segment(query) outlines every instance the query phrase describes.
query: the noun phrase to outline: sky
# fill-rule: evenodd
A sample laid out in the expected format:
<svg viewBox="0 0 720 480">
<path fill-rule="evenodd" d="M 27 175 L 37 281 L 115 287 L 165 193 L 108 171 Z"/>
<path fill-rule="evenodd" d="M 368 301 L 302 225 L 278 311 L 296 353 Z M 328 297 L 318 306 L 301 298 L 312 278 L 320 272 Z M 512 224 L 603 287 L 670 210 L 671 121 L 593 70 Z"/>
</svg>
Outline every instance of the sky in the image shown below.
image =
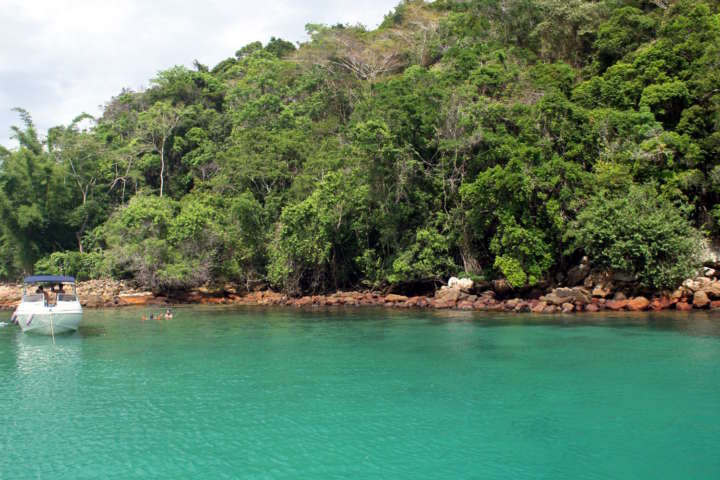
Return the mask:
<svg viewBox="0 0 720 480">
<path fill-rule="evenodd" d="M 161 70 L 177 65 L 192 66 L 193 60 L 212 67 L 248 43 L 259 40 L 265 42 L 273 36 L 296 42 L 306 40 L 304 26 L 308 23 L 359 23 L 374 28 L 401 0 L 305 0 L 301 1 L 273 0 L 0 0 L 0 144 L 12 148 L 17 144 L 11 138 L 11 125 L 21 125 L 18 115 L 11 110 L 16 106 L 28 110 L 41 134 L 52 126 L 70 123 L 80 112 L 98 116 L 103 105 L 124 88 L 141 89 Z"/>
</svg>

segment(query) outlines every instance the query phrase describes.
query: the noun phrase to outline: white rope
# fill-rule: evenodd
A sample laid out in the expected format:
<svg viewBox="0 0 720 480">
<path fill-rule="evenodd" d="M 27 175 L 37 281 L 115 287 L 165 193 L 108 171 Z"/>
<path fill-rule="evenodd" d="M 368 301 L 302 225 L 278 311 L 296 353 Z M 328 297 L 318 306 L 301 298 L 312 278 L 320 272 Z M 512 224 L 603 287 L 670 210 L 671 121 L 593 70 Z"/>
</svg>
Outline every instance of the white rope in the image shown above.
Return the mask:
<svg viewBox="0 0 720 480">
<path fill-rule="evenodd" d="M 54 330 L 53 323 L 53 315 L 51 312 L 50 317 L 50 325 L 52 338 L 53 344 L 53 345 L 57 344 L 55 342 Z"/>
</svg>

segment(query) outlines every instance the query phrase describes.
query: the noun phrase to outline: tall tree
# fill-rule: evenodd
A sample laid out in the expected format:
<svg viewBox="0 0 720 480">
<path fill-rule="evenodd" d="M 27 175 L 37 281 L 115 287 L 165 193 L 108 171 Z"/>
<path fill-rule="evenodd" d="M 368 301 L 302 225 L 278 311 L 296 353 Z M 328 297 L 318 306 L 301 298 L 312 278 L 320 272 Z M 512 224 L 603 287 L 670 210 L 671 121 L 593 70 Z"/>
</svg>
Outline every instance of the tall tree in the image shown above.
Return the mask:
<svg viewBox="0 0 720 480">
<path fill-rule="evenodd" d="M 159 196 L 162 197 L 164 193 L 166 167 L 168 159 L 168 155 L 171 148 L 170 140 L 176 128 L 183 117 L 185 109 L 181 106 L 175 106 L 168 101 L 158 101 L 146 111 L 139 114 L 139 123 L 140 139 L 145 142 L 151 151 L 159 155 L 161 164 L 160 175 L 160 187 Z"/>
</svg>

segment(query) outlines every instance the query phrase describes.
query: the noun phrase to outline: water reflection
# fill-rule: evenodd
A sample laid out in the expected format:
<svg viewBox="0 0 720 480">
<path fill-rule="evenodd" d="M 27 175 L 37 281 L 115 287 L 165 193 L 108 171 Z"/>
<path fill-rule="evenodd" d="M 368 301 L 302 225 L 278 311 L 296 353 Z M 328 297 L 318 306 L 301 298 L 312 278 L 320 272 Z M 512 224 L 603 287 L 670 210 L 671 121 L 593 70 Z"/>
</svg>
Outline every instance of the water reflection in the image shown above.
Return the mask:
<svg viewBox="0 0 720 480">
<path fill-rule="evenodd" d="M 624 313 L 557 315 L 516 314 L 486 314 L 475 312 L 439 311 L 420 315 L 428 317 L 431 322 L 436 324 L 464 322 L 484 327 L 531 326 L 552 326 L 572 328 L 579 327 L 591 327 L 622 328 L 672 332 L 694 336 L 705 336 L 720 337 L 720 313 L 712 312 L 694 312 L 690 313 L 670 312 L 648 313 Z"/>
<path fill-rule="evenodd" d="M 18 330 L 15 336 L 16 361 L 18 370 L 25 373 L 50 370 L 61 372 L 65 369 L 73 369 L 79 366 L 81 360 L 83 339 L 80 333 L 76 332 L 72 334 L 56 336 L 54 345 L 51 337 L 25 334 Z"/>
</svg>

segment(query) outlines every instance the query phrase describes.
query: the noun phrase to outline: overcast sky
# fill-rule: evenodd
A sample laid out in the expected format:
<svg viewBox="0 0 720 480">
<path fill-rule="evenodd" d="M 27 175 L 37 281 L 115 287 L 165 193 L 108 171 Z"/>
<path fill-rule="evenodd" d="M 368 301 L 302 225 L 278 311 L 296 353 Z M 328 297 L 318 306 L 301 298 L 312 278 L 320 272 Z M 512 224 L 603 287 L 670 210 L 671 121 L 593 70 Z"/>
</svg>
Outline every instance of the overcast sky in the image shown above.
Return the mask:
<svg viewBox="0 0 720 480">
<path fill-rule="evenodd" d="M 125 87 L 140 89 L 160 70 L 176 65 L 191 66 L 194 58 L 211 67 L 248 43 L 258 40 L 265 42 L 273 35 L 295 42 L 305 40 L 305 23 L 361 23 L 373 28 L 401 0 L 305 0 L 301 1 L 273 0 L 0 0 L 0 144 L 13 147 L 15 142 L 10 140 L 10 126 L 19 124 L 18 115 L 10 110 L 19 106 L 29 111 L 41 132 L 54 125 L 66 124 L 83 111 L 98 116 L 103 104 Z"/>
</svg>

